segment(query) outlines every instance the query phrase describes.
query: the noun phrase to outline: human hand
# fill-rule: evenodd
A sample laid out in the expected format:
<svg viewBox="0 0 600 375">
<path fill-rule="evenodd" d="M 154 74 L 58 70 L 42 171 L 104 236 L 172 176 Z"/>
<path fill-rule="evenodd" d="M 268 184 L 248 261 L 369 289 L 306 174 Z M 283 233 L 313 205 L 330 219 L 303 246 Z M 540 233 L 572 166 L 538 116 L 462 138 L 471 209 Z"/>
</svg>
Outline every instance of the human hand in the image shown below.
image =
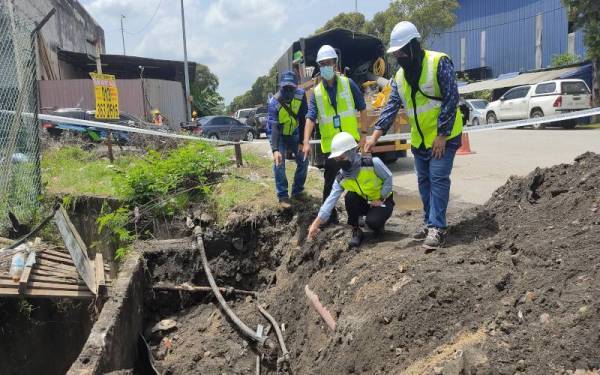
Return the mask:
<svg viewBox="0 0 600 375">
<path fill-rule="evenodd" d="M 277 166 L 281 165 L 282 161 L 282 156 L 280 152 L 278 151 L 274 151 L 273 154 L 273 159 L 276 166 Z"/>
<path fill-rule="evenodd" d="M 320 228 L 317 222 L 315 222 L 317 221 L 313 222 L 309 228 L 308 235 L 308 239 L 312 240 L 320 232 Z"/>
<path fill-rule="evenodd" d="M 370 201 L 371 208 L 372 207 L 379 207 L 383 206 L 383 201 L 381 200 L 377 200 L 373 201 Z"/>
<path fill-rule="evenodd" d="M 365 142 L 364 147 L 363 149 L 365 153 L 370 153 L 372 148 L 375 146 L 376 142 L 373 138 L 371 138 Z"/>
<path fill-rule="evenodd" d="M 445 151 L 446 141 L 446 136 L 442 135 L 438 135 L 435 139 L 432 146 L 432 155 L 434 159 L 441 159 L 443 156 Z"/>
<path fill-rule="evenodd" d="M 306 142 L 303 144 L 302 151 L 304 155 L 304 160 L 308 160 L 307 159 L 310 153 L 310 144 L 307 142 Z"/>
</svg>

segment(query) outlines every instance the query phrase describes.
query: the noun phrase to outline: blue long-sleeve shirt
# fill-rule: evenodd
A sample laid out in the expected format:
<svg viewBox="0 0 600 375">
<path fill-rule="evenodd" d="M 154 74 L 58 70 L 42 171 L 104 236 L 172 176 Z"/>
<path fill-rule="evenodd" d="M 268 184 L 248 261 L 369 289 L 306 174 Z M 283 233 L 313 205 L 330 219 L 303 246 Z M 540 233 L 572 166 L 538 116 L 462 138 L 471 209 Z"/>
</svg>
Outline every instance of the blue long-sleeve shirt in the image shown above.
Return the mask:
<svg viewBox="0 0 600 375">
<path fill-rule="evenodd" d="M 366 108 L 366 104 L 363 95 L 358 86 L 352 79 L 349 79 L 349 83 L 354 101 L 355 109 L 358 111 L 362 111 Z M 317 120 L 318 114 L 318 109 L 314 92 L 314 89 L 311 95 L 310 100 L 308 106 L 308 112 L 305 118 L 312 120 L 313 122 Z M 331 100 L 331 103 L 334 108 L 337 107 L 337 74 L 332 86 L 329 86 L 325 80 L 323 82 L 328 95 Z"/>
<path fill-rule="evenodd" d="M 324 222 L 328 220 L 334 207 L 344 191 L 344 189 L 340 184 L 336 178 L 330 194 L 320 208 L 318 215 L 319 219 Z M 392 191 L 393 186 L 392 173 L 378 157 L 373 157 L 372 159 L 374 170 L 377 176 L 383 180 L 383 184 L 380 195 L 384 197 L 388 196 Z M 360 168 L 360 165 L 357 165 L 347 173 L 351 176 L 356 176 Z"/>
<path fill-rule="evenodd" d="M 450 135 L 454 123 L 459 100 L 458 88 L 456 82 L 454 69 L 452 61 L 447 57 L 441 57 L 438 67 L 437 77 L 442 97 L 441 111 L 438 120 L 438 134 L 448 136 Z M 394 78 L 391 83 L 391 90 L 389 99 L 378 120 L 375 124 L 375 129 L 380 130 L 385 134 L 393 123 L 396 116 L 400 108 L 403 104 L 399 94 L 397 85 Z"/>
<path fill-rule="evenodd" d="M 281 134 L 281 125 L 279 122 L 279 112 L 282 106 L 274 95 L 269 101 L 268 105 L 267 128 L 270 134 L 272 151 L 277 151 L 279 147 L 279 143 Z M 297 114 L 299 143 L 302 144 L 304 135 L 304 129 L 308 107 L 305 92 L 303 89 L 297 88 L 294 97 L 297 98 L 301 98 L 301 104 Z"/>
</svg>

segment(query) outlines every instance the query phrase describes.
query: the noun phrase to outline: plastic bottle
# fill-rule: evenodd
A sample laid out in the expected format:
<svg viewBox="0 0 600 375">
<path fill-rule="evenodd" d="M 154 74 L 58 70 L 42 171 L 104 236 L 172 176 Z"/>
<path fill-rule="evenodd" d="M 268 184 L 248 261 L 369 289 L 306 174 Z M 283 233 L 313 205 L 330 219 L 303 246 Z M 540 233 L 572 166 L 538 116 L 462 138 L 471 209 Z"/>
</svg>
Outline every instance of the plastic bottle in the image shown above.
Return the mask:
<svg viewBox="0 0 600 375">
<path fill-rule="evenodd" d="M 13 255 L 9 274 L 14 282 L 18 282 L 24 269 L 26 260 L 24 252 L 18 252 Z"/>
</svg>

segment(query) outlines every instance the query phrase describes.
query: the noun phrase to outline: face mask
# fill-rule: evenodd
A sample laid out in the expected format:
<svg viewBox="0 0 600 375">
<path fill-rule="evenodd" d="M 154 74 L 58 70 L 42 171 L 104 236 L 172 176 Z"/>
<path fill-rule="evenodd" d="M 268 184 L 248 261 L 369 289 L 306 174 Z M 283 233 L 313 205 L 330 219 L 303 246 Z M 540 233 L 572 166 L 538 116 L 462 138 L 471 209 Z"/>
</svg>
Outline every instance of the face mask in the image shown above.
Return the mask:
<svg viewBox="0 0 600 375">
<path fill-rule="evenodd" d="M 411 61 L 411 58 L 409 57 L 397 57 L 396 60 L 399 66 L 406 70 L 410 65 Z"/>
<path fill-rule="evenodd" d="M 333 66 L 324 66 L 320 67 L 321 76 L 326 80 L 330 80 L 333 79 L 335 74 Z"/>
<path fill-rule="evenodd" d="M 295 89 L 292 87 L 284 87 L 283 89 L 282 87 L 281 94 L 282 98 L 284 101 L 289 102 L 293 99 L 295 93 Z"/>
<path fill-rule="evenodd" d="M 348 171 L 351 167 L 352 166 L 352 162 L 349 160 L 342 160 L 338 162 L 338 163 L 341 169 Z"/>
</svg>

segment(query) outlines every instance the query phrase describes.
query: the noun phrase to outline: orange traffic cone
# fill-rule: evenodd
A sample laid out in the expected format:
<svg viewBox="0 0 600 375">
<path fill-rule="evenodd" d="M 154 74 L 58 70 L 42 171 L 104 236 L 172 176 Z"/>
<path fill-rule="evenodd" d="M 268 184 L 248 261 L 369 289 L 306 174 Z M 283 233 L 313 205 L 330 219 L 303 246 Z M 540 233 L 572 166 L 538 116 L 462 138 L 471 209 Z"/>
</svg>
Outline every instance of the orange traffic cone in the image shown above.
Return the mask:
<svg viewBox="0 0 600 375">
<path fill-rule="evenodd" d="M 470 145 L 468 133 L 463 132 L 461 138 L 461 146 L 457 151 L 457 155 L 467 155 L 476 153 L 477 152 L 471 150 Z"/>
</svg>

